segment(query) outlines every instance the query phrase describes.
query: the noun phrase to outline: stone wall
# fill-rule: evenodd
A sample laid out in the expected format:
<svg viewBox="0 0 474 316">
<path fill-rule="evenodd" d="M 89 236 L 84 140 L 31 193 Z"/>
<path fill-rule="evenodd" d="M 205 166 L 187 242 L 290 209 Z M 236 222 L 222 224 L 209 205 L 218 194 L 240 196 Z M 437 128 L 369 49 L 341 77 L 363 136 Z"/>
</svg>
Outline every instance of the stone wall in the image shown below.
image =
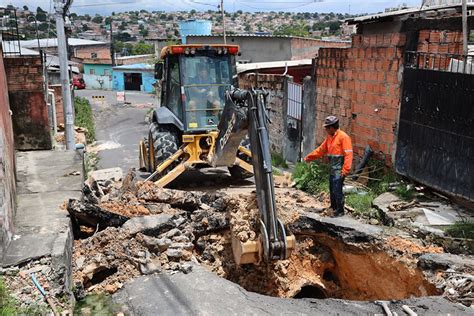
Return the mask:
<svg viewBox="0 0 474 316">
<path fill-rule="evenodd" d="M 48 109 L 45 99 L 43 87 L 42 62 L 40 56 L 15 56 L 4 59 L 10 105 L 13 115 L 13 126 L 16 149 L 23 150 L 29 150 L 52 149 L 52 143 Z"/>
<path fill-rule="evenodd" d="M 286 116 L 284 97 L 284 87 L 285 77 L 280 75 L 264 74 L 257 74 L 252 73 L 239 76 L 239 88 L 248 89 L 253 87 L 264 88 L 269 92 L 268 100 L 269 112 L 269 117 L 271 121 L 269 125 L 269 134 L 271 150 L 282 153 L 284 149 L 285 129 L 284 131 L 283 117 Z"/>
<path fill-rule="evenodd" d="M 16 189 L 15 164 L 15 157 L 13 133 L 11 114 L 9 105 L 8 90 L 2 55 L 1 46 L 0 44 L 0 255 L 1 255 L 11 239 L 13 232 L 13 219 L 15 207 L 15 193 Z"/>
</svg>

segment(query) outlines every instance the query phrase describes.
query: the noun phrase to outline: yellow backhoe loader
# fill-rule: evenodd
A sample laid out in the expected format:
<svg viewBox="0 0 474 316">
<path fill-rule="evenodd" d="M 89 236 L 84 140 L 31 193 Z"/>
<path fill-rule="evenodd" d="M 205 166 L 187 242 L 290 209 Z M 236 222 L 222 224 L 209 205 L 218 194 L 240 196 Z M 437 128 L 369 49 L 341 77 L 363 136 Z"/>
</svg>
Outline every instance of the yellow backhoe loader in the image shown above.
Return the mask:
<svg viewBox="0 0 474 316">
<path fill-rule="evenodd" d="M 164 187 L 188 169 L 200 166 L 227 167 L 232 176 L 239 178 L 255 177 L 257 200 L 260 213 L 260 232 L 259 241 L 242 243 L 236 239 L 232 241 L 235 263 L 242 264 L 258 262 L 262 258 L 267 261 L 285 259 L 289 257 L 295 245 L 295 238 L 287 230 L 277 215 L 267 126 L 268 120 L 266 109 L 267 92 L 260 90 L 239 90 L 234 59 L 240 48 L 236 45 L 171 45 L 162 49 L 161 56 L 162 61 L 155 66 L 155 77 L 161 85 L 161 105 L 154 111 L 148 135 L 140 143 L 140 168 L 151 173 L 149 180 L 154 180 L 156 185 Z"/>
</svg>

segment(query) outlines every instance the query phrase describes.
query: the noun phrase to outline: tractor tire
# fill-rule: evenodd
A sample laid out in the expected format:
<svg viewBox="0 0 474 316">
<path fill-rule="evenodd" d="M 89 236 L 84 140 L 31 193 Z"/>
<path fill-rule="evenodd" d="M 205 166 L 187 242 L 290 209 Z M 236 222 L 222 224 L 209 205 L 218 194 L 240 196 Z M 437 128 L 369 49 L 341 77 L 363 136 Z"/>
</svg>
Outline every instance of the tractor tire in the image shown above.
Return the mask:
<svg viewBox="0 0 474 316">
<path fill-rule="evenodd" d="M 235 166 L 228 167 L 228 169 L 232 177 L 235 178 L 240 179 L 240 180 L 249 178 L 253 176 L 253 174 L 242 168 L 240 166 L 234 165 Z M 250 164 L 252 164 L 251 158 L 239 151 L 237 154 L 237 157 L 246 162 Z M 250 140 L 248 136 L 246 136 L 246 138 L 242 140 L 241 145 L 243 147 L 250 150 Z"/>
<path fill-rule="evenodd" d="M 179 145 L 179 140 L 177 134 L 172 131 L 160 126 L 154 121 L 150 126 L 150 133 L 149 148 L 153 149 L 155 162 L 155 167 L 157 166 L 174 154 L 178 151 Z M 172 169 L 176 164 L 171 164 L 164 173 Z"/>
</svg>

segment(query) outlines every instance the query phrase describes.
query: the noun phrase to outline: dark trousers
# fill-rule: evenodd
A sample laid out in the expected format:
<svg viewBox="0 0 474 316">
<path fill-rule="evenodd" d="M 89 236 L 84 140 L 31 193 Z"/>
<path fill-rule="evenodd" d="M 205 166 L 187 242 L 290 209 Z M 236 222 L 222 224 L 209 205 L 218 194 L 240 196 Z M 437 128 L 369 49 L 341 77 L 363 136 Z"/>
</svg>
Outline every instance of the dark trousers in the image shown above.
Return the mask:
<svg viewBox="0 0 474 316">
<path fill-rule="evenodd" d="M 338 175 L 330 175 L 329 179 L 330 189 L 330 194 L 331 208 L 337 213 L 344 213 L 344 202 L 343 185 L 344 179 L 342 176 Z"/>
</svg>

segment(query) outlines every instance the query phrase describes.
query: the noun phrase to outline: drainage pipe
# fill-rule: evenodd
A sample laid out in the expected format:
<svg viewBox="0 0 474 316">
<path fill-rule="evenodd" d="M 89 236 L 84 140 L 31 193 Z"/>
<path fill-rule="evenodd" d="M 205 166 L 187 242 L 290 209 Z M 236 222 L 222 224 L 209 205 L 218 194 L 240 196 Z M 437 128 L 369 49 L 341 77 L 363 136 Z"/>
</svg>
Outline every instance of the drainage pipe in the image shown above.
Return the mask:
<svg viewBox="0 0 474 316">
<path fill-rule="evenodd" d="M 369 161 L 369 160 L 373 154 L 373 150 L 371 149 L 370 145 L 367 145 L 364 151 L 364 154 L 361 160 L 358 165 L 357 164 L 353 177 L 352 175 L 352 180 L 356 181 L 359 177 L 358 175 L 361 173 Z"/>
<path fill-rule="evenodd" d="M 43 287 L 41 286 L 36 278 L 34 273 L 31 273 L 30 276 L 34 284 L 43 296 L 51 308 L 55 316 L 59 316 L 59 314 L 57 311 L 54 303 L 46 294 Z"/>
</svg>

